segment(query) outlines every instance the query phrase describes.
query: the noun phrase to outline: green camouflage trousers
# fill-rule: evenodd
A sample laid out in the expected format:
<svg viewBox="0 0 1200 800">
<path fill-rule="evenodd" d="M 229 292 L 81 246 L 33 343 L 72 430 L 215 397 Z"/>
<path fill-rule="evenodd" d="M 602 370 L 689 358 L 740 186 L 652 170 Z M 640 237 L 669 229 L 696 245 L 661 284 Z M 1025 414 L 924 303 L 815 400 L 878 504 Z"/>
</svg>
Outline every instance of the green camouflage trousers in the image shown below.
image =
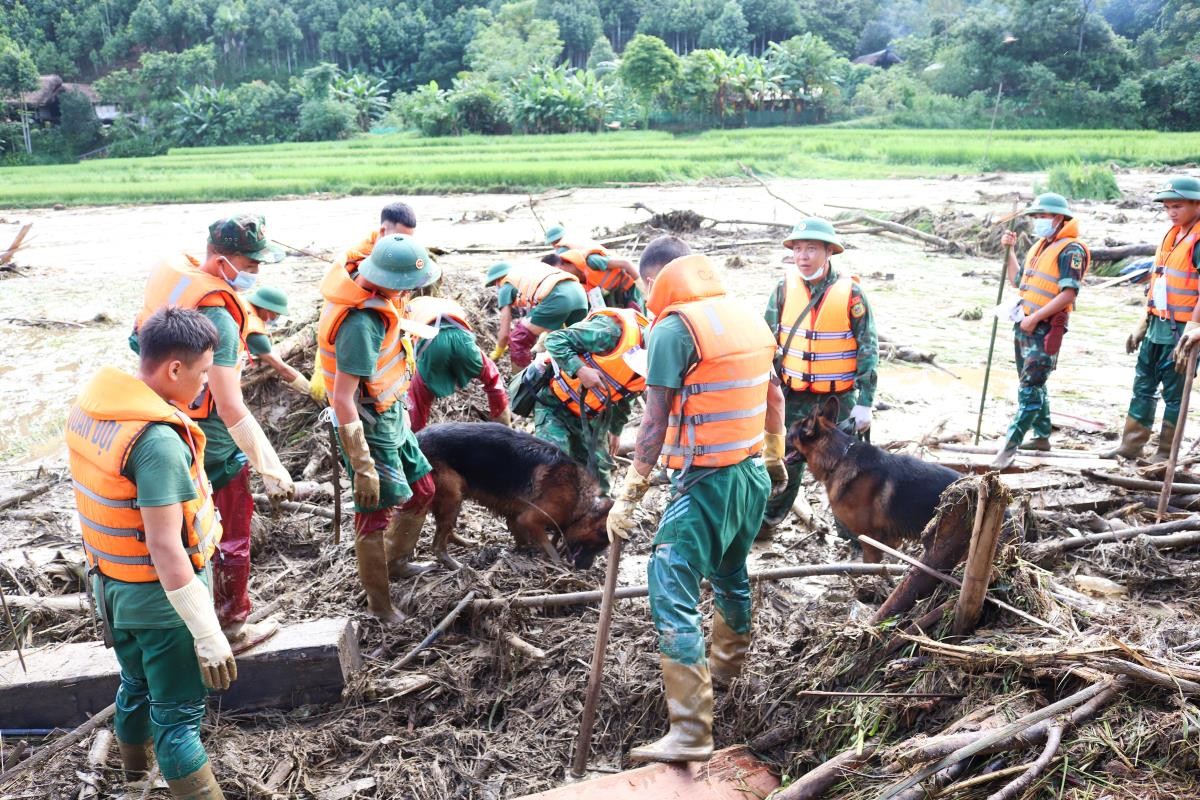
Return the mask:
<svg viewBox="0 0 1200 800">
<path fill-rule="evenodd" d="M 1032 334 L 1026 334 L 1017 325 L 1014 329 L 1014 352 L 1019 381 L 1017 413 L 1007 432 L 1007 440 L 1014 444 L 1020 444 L 1031 429 L 1035 438 L 1048 438 L 1051 433 L 1050 411 L 1046 386 L 1049 375 L 1056 369 L 1057 356 L 1046 353 L 1044 344 L 1049 328 L 1048 322 L 1037 326 Z"/>
</svg>

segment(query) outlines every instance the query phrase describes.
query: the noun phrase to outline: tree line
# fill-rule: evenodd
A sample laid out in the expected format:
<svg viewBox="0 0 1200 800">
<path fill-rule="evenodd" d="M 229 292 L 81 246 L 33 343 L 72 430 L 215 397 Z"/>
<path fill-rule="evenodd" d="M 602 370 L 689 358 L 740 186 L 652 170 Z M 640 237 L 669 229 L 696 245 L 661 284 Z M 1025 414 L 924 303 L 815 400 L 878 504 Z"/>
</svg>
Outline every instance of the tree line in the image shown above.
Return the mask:
<svg viewBox="0 0 1200 800">
<path fill-rule="evenodd" d="M 522 0 L 515 2 L 416 0 L 6 0 L 0 23 L 0 98 L 13 99 L 47 73 L 94 85 L 106 102 L 118 103 L 126 114 L 109 130 L 101 132 L 77 97 L 65 100 L 61 127 L 35 131 L 35 158 L 66 157 L 105 142 L 116 155 L 148 154 L 178 146 L 334 139 L 382 125 L 434 134 L 580 131 L 661 124 L 732 125 L 857 120 L 863 124 L 932 127 L 968 127 L 991 124 L 1018 127 L 1196 128 L 1200 91 L 1200 0 L 670 0 Z M 15 122 L 0 123 L 0 150 L 8 161 L 27 160 Z M 883 51 L 875 65 L 852 63 L 853 58 Z M 8 102 L 10 121 L 20 109 Z"/>
</svg>

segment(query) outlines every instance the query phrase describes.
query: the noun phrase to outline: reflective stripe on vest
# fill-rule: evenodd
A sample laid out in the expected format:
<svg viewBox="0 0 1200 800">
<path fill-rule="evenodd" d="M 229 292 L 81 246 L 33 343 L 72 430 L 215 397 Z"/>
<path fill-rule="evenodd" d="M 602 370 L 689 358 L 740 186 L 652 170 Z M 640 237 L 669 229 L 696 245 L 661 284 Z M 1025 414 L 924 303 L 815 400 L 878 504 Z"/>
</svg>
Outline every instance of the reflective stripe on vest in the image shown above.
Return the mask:
<svg viewBox="0 0 1200 800">
<path fill-rule="evenodd" d="M 411 345 L 401 331 L 399 313 L 392 302 L 367 291 L 354 282 L 342 263 L 337 262 L 322 281 L 321 290 L 326 299 L 318 323 L 318 356 L 327 391 L 334 386 L 337 371 L 336 336 L 348 313 L 355 309 L 375 311 L 384 323 L 385 332 L 373 373 L 360 382 L 359 402 L 382 415 L 405 395 L 412 376 Z"/>
<path fill-rule="evenodd" d="M 792 335 L 800 314 L 809 304 L 811 296 L 809 287 L 797 269 L 789 269 L 785 280 L 784 297 L 775 338 L 780 347 L 787 347 L 780 362 L 781 381 L 791 390 L 818 393 L 842 393 L 852 388 L 857 372 L 857 340 L 852 330 L 850 308 L 853 301 L 854 280 L 847 276 L 838 276 L 826 290 L 816 307 L 810 310 Z"/>
<path fill-rule="evenodd" d="M 666 467 L 686 473 L 693 467 L 722 467 L 736 464 L 761 452 L 764 434 L 768 387 L 776 345 L 769 329 L 759 316 L 736 300 L 720 296 L 671 305 L 664 309 L 661 319 L 674 313 L 683 320 L 693 338 L 699 360 L 684 377 L 683 386 L 673 399 L 663 451 Z"/>
<path fill-rule="evenodd" d="M 1157 247 L 1148 294 L 1148 311 L 1161 318 L 1184 322 L 1189 321 L 1200 295 L 1200 276 L 1194 267 L 1193 254 L 1200 237 L 1200 221 L 1197 221 L 1177 244 L 1176 239 L 1180 232 L 1179 227 L 1172 227 Z M 1154 300 L 1157 281 L 1166 281 L 1167 309 L 1157 308 Z"/>
<path fill-rule="evenodd" d="M 589 389 L 585 395 L 578 377 L 569 376 L 556 369 L 550 384 L 553 394 L 577 417 L 581 412 L 581 401 L 588 409 L 588 416 L 594 416 L 634 394 L 645 391 L 645 379 L 631 368 L 624 357 L 630 352 L 643 347 L 649 323 L 645 316 L 632 309 L 614 309 L 604 308 L 589 314 L 589 318 L 601 316 L 613 319 L 620 327 L 620 336 L 615 346 L 606 353 L 596 354 L 586 353 L 579 356 L 585 365 L 598 371 L 606 386 L 604 395 Z"/>
<path fill-rule="evenodd" d="M 135 442 L 155 423 L 171 425 L 193 457 L 189 472 L 197 497 L 183 503 L 183 523 L 181 542 L 196 571 L 203 569 L 220 538 L 221 529 L 203 466 L 204 435 L 194 421 L 156 396 L 143 382 L 107 367 L 93 379 L 67 417 L 66 434 L 76 507 L 88 564 L 107 577 L 127 582 L 143 583 L 159 580 L 145 541 L 145 527 L 137 501 L 137 486 L 122 474 Z"/>
<path fill-rule="evenodd" d="M 584 278 L 583 282 L 586 292 L 596 287 L 606 292 L 619 289 L 627 291 L 635 285 L 634 278 L 622 269 L 614 268 L 596 269 L 589 265 L 587 259 L 592 255 L 608 256 L 602 248 L 586 251 L 570 249 L 558 253 L 561 259 L 571 264 L 580 271 Z"/>
<path fill-rule="evenodd" d="M 1086 274 L 1090 266 L 1090 251 L 1084 243 L 1077 238 L 1078 226 L 1075 220 L 1067 220 L 1059 233 L 1059 238 L 1049 242 L 1045 239 L 1038 240 L 1026 255 L 1021 276 L 1020 292 L 1022 309 L 1027 316 L 1043 307 L 1060 293 L 1059 281 L 1062 277 L 1058 259 L 1068 246 L 1075 244 L 1084 249 L 1084 261 L 1080 279 Z M 1072 302 L 1064 310 L 1068 312 L 1075 310 Z"/>
<path fill-rule="evenodd" d="M 517 295 L 513 305 L 519 308 L 531 308 L 545 299 L 558 284 L 569 281 L 578 283 L 578 278 L 560 269 L 539 262 L 514 266 L 500 281 L 501 285 L 506 284 L 512 285 L 516 289 Z"/>
</svg>

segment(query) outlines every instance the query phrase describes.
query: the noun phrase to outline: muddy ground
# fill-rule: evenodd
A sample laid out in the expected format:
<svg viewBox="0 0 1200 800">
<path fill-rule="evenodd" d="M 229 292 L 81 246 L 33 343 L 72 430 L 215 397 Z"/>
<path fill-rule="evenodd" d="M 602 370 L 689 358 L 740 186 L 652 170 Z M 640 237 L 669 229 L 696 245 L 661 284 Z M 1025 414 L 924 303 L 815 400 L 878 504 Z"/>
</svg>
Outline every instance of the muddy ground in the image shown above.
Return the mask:
<svg viewBox="0 0 1200 800">
<path fill-rule="evenodd" d="M 412 646 L 470 589 L 482 596 L 597 588 L 605 559 L 587 572 L 571 573 L 512 550 L 496 519 L 474 512 L 461 525 L 482 547 L 456 553 L 469 569 L 395 588 L 411 623 L 398 633 L 384 635 L 363 613 L 349 543 L 333 546 L 328 521 L 307 515 L 263 516 L 256 538 L 254 600 L 285 622 L 322 615 L 358 618 L 369 667 L 340 704 L 280 714 L 214 717 L 208 745 L 230 797 L 309 796 L 370 776 L 377 783 L 357 796 L 508 798 L 560 783 L 578 717 L 596 617 L 595 608 L 513 613 L 464 621 L 408 671 L 393 675 L 388 665 Z M 125 341 L 146 274 L 158 253 L 202 249 L 207 223 L 235 206 L 222 204 L 0 212 L 0 244 L 31 220 L 34 234 L 19 254 L 20 273 L 0 279 L 0 403 L 0 495 L 43 469 L 59 472 L 66 461 L 59 437 L 66 406 L 89 375 L 103 363 L 134 364 Z M 904 731 L 937 731 L 972 707 L 1049 689 L 951 671 L 920 675 L 910 684 L 924 692 L 955 691 L 962 703 L 902 708 L 891 701 L 824 708 L 782 700 L 797 688 L 838 688 L 852 681 L 824 655 L 838 642 L 866 646 L 840 631 L 863 620 L 889 589 L 875 580 L 815 578 L 762 585 L 756 592 L 756 641 L 749 679 L 717 699 L 717 744 L 748 741 L 792 776 L 813 766 L 851 740 L 902 722 Z M 951 433 L 973 430 L 986 358 L 999 258 L 945 255 L 908 239 L 854 234 L 836 265 L 862 277 L 882 337 L 936 356 L 937 367 L 893 361 L 881 363 L 874 442 L 913 442 L 938 429 Z M 520 195 L 406 196 L 419 215 L 418 237 L 441 248 L 511 247 L 540 241 L 540 222 L 600 235 L 647 220 L 639 204 L 658 212 L 687 208 L 720 220 L 789 222 L 799 215 L 755 183 L 727 182 L 579 191 L 538 201 L 536 217 Z M 1140 313 L 1141 287 L 1095 289 L 1095 278 L 1084 288 L 1051 385 L 1052 409 L 1116 428 L 1126 405 L 1135 357 L 1124 354 L 1123 341 Z M 1074 743 L 1069 767 L 1034 788 L 1048 797 L 1119 797 L 1153 779 L 1167 796 L 1187 796 L 1194 787 L 1181 768 L 1190 716 L 1167 703 L 1121 713 L 1138 725 Z M 811 213 L 833 216 L 850 207 L 898 215 L 915 208 L 987 218 L 1009 212 L 1014 192 L 1029 196 L 1037 175 L 1004 174 L 936 180 L 772 182 L 774 191 Z M 621 754 L 659 729 L 662 713 L 652 629 L 644 600 L 619 603 L 592 764 L 603 772 L 625 767 Z M 79 591 L 79 576 L 60 566 L 79 558 L 69 523 L 70 493 L 61 485 L 32 505 L 43 518 L 21 521 L 0 513 L 0 580 L 7 592 L 55 594 Z M 236 204 L 266 215 L 271 236 L 297 250 L 328 256 L 370 231 L 385 197 L 353 197 Z M 1155 240 L 1166 219 L 1149 200 L 1162 175 L 1134 171 L 1117 177 L 1126 198 L 1119 203 L 1079 203 L 1085 237 L 1096 243 Z M 1109 553 L 1083 570 L 1117 579 L 1136 573 L 1159 616 L 1139 643 L 1194 625 L 1190 604 L 1178 592 L 1195 588 L 1190 561 L 1155 562 L 1141 571 Z M 755 546 L 753 568 L 854 559 L 845 542 L 822 535 L 821 492 L 810 486 L 818 526 L 790 523 L 775 541 Z M 324 445 L 310 433 L 312 412 L 268 384 L 254 392 L 293 474 L 298 475 Z M 784 251 L 773 244 L 714 250 L 733 293 L 761 307 L 782 273 Z M 287 289 L 296 312 L 284 333 L 301 332 L 316 314 L 316 285 L 327 266 L 316 257 L 298 256 L 265 270 L 260 281 Z M 983 431 L 986 438 L 999 437 L 1014 408 L 1016 383 L 1009 336 L 1001 326 Z M 79 615 L 37 614 L 21 618 L 24 646 L 94 638 L 94 626 Z M 492 254 L 450 252 L 440 258 L 453 293 L 481 307 L 490 295 L 480 287 Z M 84 750 L 57 759 L 42 785 L 11 788 L 13 798 L 74 796 Z M 1144 613 L 1141 597 L 1088 608 L 1089 636 Z M 742 223 L 693 235 L 704 244 L 782 238 L 770 229 Z M 623 565 L 622 583 L 641 583 L 653 525 L 649 517 Z M 1063 431 L 1066 446 L 1100 449 L 1105 435 Z M 1127 776 L 1105 771 L 1114 754 L 1135 750 Z M 537 659 L 505 640 L 513 631 L 545 653 Z M 855 797 L 883 784 L 867 779 L 843 797 Z M 1014 618 L 988 616 L 984 622 L 1011 628 Z M 462 403 L 438 413 L 470 417 Z M 1054 570 L 1067 583 L 1079 565 Z M 1112 490 L 1077 490 L 1112 499 Z"/>
</svg>

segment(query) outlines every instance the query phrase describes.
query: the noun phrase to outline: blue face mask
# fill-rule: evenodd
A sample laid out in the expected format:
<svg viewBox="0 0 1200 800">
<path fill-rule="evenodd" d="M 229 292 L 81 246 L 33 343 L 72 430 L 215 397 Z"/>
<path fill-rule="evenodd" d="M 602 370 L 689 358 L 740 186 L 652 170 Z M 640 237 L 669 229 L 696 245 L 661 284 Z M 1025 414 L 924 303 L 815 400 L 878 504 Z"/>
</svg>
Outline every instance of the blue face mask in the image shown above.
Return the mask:
<svg viewBox="0 0 1200 800">
<path fill-rule="evenodd" d="M 1053 219 L 1045 218 L 1035 218 L 1033 221 L 1033 234 L 1041 238 L 1046 238 L 1051 235 L 1055 227 Z"/>
<path fill-rule="evenodd" d="M 256 284 L 257 274 L 239 271 L 228 259 L 222 259 L 234 272 L 236 276 L 232 279 L 224 278 L 236 292 L 244 292 L 252 288 Z"/>
</svg>

